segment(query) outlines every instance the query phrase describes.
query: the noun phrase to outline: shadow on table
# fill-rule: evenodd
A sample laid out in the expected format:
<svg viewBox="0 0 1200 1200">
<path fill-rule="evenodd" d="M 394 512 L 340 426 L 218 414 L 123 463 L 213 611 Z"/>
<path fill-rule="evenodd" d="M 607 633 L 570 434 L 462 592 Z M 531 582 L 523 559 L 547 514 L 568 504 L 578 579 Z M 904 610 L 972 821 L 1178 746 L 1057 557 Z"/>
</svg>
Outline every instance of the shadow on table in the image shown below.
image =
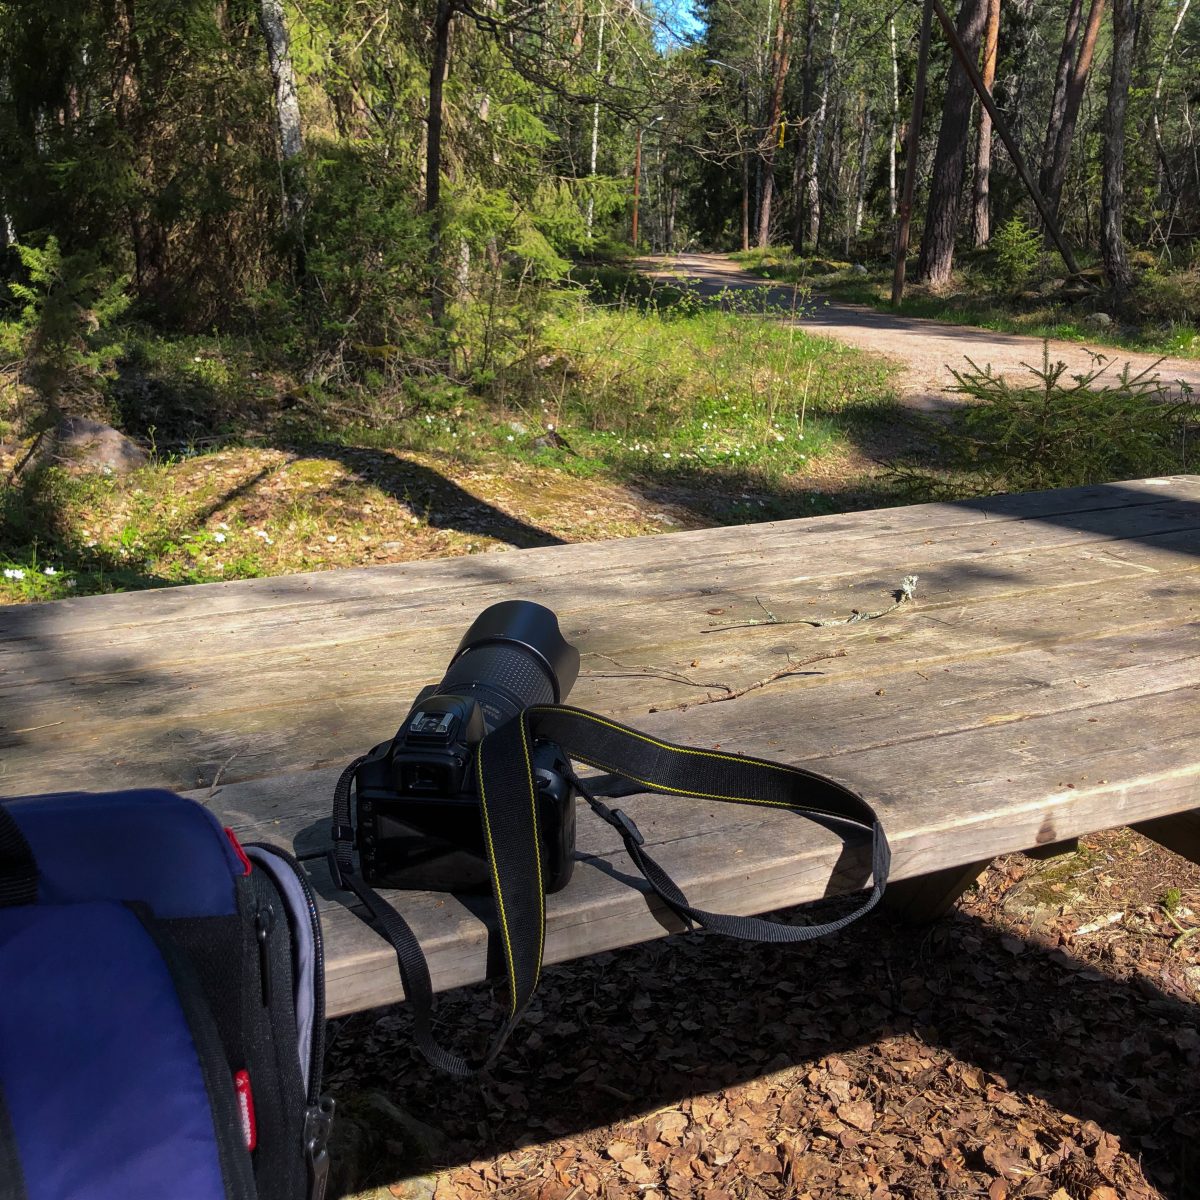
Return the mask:
<svg viewBox="0 0 1200 1200">
<path fill-rule="evenodd" d="M 895 1134 L 913 1180 L 949 1186 L 936 1162 L 923 1167 L 915 1156 L 922 1136 L 948 1127 L 967 1155 L 966 1169 L 983 1172 L 981 1130 L 955 1131 L 948 1092 L 995 1126 L 997 1140 L 1021 1144 L 1012 1113 L 1039 1121 L 1027 1098 L 1038 1097 L 1070 1116 L 1056 1132 L 1043 1130 L 1042 1153 L 1058 1149 L 1065 1125 L 1079 1146 L 1113 1134 L 1167 1200 L 1193 1200 L 1200 1175 L 1200 1112 L 1194 1088 L 1200 1064 L 1200 1006 L 1172 997 L 1146 978 L 1116 979 L 961 915 L 928 930 L 914 930 L 881 916 L 831 941 L 785 948 L 750 946 L 713 938 L 676 938 L 546 971 L 538 998 L 489 1081 L 465 1083 L 438 1075 L 414 1051 L 403 1007 L 358 1014 L 334 1026 L 327 1083 L 344 1108 L 337 1168 L 343 1190 L 375 1185 L 620 1122 L 795 1066 L 814 1067 L 834 1053 L 848 1061 L 850 1081 L 873 1098 L 877 1133 Z M 498 1013 L 488 988 L 449 993 L 440 1003 L 442 1036 L 482 1037 Z M 832 1122 L 837 1104 L 800 1080 L 795 1086 L 805 1120 L 778 1136 L 811 1136 Z M 935 1065 L 916 1081 L 889 1039 L 907 1038 Z M 1078 1155 L 1047 1175 L 1048 1191 L 1083 1182 L 1070 1174 L 1091 1161 Z M 968 1084 L 947 1055 L 987 1072 Z M 392 1123 L 411 1113 L 417 1133 Z"/>
</svg>

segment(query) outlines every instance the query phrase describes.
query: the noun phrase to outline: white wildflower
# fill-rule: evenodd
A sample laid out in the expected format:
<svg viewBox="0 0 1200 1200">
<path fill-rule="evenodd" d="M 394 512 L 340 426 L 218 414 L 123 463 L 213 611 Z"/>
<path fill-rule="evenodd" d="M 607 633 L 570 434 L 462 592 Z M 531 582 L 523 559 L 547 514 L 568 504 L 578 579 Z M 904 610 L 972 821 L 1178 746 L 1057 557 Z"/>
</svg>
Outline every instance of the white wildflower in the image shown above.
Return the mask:
<svg viewBox="0 0 1200 1200">
<path fill-rule="evenodd" d="M 43 575 L 50 577 L 56 576 L 58 573 L 56 568 L 52 566 L 48 566 L 43 569 Z"/>
<path fill-rule="evenodd" d="M 25 570 L 18 568 L 5 568 L 3 574 L 5 579 L 20 581 L 25 578 Z"/>
<path fill-rule="evenodd" d="M 222 532 L 217 532 L 213 534 L 213 540 L 218 543 L 224 543 L 226 540 L 226 534 Z"/>
<path fill-rule="evenodd" d="M 336 543 L 338 539 L 337 540 L 337 535 L 332 534 L 326 536 L 326 541 L 329 543 Z"/>
<path fill-rule="evenodd" d="M 255 536 L 261 538 L 265 544 L 269 545 L 273 544 L 272 539 L 264 530 L 254 529 L 250 532 Z"/>
</svg>

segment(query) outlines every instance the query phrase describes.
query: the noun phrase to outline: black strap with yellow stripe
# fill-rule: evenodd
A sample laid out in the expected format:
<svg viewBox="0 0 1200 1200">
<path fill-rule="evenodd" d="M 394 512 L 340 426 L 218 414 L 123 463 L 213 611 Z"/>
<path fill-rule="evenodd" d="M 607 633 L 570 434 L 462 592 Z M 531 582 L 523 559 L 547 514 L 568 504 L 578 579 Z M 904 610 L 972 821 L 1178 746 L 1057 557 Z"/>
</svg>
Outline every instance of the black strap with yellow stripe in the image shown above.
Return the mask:
<svg viewBox="0 0 1200 1200">
<path fill-rule="evenodd" d="M 685 923 L 737 938 L 776 943 L 807 941 L 835 932 L 874 908 L 885 889 L 891 853 L 884 832 L 872 808 L 853 792 L 820 775 L 786 764 L 665 742 L 592 713 L 565 705 L 533 706 L 483 739 L 476 753 L 477 788 L 508 983 L 508 1016 L 483 1059 L 472 1062 L 442 1049 L 432 1035 L 432 990 L 425 958 L 412 931 L 392 906 L 353 874 L 349 792 L 355 763 L 344 772 L 335 795 L 333 864 L 336 876 L 361 899 L 395 948 L 406 995 L 412 1005 L 416 1043 L 432 1064 L 455 1075 L 469 1075 L 492 1063 L 537 988 L 543 959 L 545 916 L 536 784 L 530 755 L 535 739 L 553 741 L 569 758 L 610 773 L 609 781 L 571 780 L 596 813 L 619 832 L 630 857 L 652 889 Z M 851 912 L 825 924 L 793 926 L 759 918 L 713 913 L 693 907 L 659 864 L 646 852 L 641 834 L 627 815 L 602 803 L 597 791 L 611 796 L 614 790 L 651 792 L 781 809 L 800 814 L 840 832 L 848 827 L 871 836 L 872 889 L 864 902 Z M 613 790 L 612 777 L 628 782 Z"/>
</svg>

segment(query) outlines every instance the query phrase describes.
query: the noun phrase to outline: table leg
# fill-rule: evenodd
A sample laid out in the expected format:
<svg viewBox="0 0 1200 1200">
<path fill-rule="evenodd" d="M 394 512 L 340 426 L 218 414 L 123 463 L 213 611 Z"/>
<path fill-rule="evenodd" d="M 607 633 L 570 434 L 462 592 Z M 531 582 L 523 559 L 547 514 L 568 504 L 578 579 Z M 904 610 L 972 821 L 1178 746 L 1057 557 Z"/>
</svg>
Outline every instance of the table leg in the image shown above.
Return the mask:
<svg viewBox="0 0 1200 1200">
<path fill-rule="evenodd" d="M 1025 856 L 1043 861 L 1078 852 L 1079 843 L 1077 838 L 1072 838 L 1067 840 L 1035 846 L 1024 851 Z"/>
<path fill-rule="evenodd" d="M 1200 808 L 1177 814 L 1136 823 L 1130 827 L 1168 849 L 1183 856 L 1191 862 L 1200 864 Z"/>
<path fill-rule="evenodd" d="M 947 913 L 958 898 L 982 873 L 990 863 L 991 858 L 970 864 L 947 869 L 889 884 L 885 893 L 883 904 L 892 914 L 909 923 L 922 924 L 931 922 Z"/>
</svg>

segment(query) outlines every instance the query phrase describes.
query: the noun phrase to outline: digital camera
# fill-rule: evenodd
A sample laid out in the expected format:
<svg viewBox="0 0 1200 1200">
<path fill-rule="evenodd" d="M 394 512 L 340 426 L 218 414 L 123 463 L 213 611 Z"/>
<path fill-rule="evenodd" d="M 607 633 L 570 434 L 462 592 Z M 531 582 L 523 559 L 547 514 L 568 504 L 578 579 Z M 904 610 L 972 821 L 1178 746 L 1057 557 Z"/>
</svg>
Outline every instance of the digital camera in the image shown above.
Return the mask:
<svg viewBox="0 0 1200 1200">
<path fill-rule="evenodd" d="M 355 771 L 357 839 L 362 875 L 371 886 L 475 893 L 491 888 L 473 765 L 476 748 L 484 736 L 532 705 L 562 702 L 579 674 L 579 651 L 564 639 L 553 611 L 530 601 L 504 601 L 485 609 L 467 630 L 441 682 L 422 689 L 394 738 L 373 748 Z M 568 761 L 556 745 L 540 739 L 530 749 L 537 791 L 543 877 L 546 893 L 565 888 L 572 874 L 575 842 L 575 806 Z"/>
</svg>

